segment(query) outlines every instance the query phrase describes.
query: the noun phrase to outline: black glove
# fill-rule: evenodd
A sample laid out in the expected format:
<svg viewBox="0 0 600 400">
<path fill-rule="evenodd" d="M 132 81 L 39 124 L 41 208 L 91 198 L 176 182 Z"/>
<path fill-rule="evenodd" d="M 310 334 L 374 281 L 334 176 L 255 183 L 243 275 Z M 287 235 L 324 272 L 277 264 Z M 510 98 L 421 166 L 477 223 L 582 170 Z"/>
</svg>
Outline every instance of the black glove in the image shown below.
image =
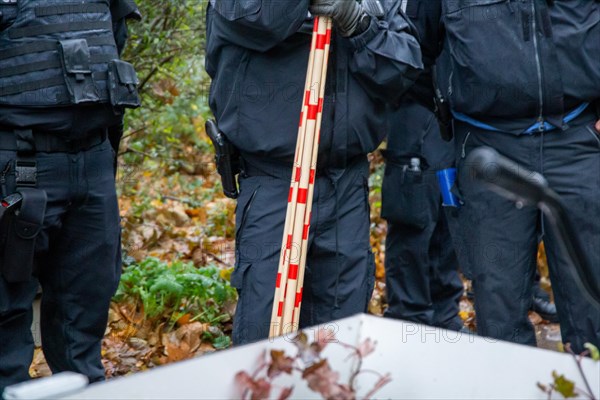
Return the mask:
<svg viewBox="0 0 600 400">
<path fill-rule="evenodd" d="M 331 17 L 334 21 L 341 35 L 345 37 L 352 36 L 357 30 L 363 18 L 368 17 L 359 3 L 355 0 L 311 0 L 309 8 L 312 15 Z"/>
</svg>

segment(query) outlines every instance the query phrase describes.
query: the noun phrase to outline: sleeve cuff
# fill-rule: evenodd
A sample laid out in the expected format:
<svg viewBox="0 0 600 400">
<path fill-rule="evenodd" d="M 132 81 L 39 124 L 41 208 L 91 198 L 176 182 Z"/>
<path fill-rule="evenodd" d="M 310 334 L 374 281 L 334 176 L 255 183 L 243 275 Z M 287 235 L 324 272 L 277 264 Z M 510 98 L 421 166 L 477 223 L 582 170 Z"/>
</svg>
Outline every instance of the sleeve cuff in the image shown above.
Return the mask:
<svg viewBox="0 0 600 400">
<path fill-rule="evenodd" d="M 121 19 L 130 19 L 141 20 L 142 16 L 137 6 L 133 0 L 114 0 L 111 5 L 111 12 L 113 19 L 115 22 Z"/>
<path fill-rule="evenodd" d="M 371 18 L 370 25 L 365 31 L 358 35 L 349 38 L 350 43 L 352 48 L 356 51 L 361 50 L 376 36 L 380 29 L 380 24 L 385 24 L 387 27 L 387 23 L 385 21 L 381 21 L 375 18 Z"/>
</svg>

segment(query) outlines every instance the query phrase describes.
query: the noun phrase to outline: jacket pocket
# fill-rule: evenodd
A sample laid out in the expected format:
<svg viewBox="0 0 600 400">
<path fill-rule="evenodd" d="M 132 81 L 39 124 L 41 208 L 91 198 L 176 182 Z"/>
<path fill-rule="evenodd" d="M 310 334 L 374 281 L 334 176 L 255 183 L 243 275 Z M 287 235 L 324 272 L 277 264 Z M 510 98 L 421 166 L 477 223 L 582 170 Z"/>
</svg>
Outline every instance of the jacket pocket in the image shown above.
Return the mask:
<svg viewBox="0 0 600 400">
<path fill-rule="evenodd" d="M 210 0 L 211 4 L 220 15 L 229 21 L 233 21 L 257 13 L 261 8 L 262 4 L 262 0 L 242 0 L 238 1 L 224 0 Z"/>
<path fill-rule="evenodd" d="M 446 31 L 449 53 L 449 67 L 445 81 L 450 81 L 449 96 L 453 110 L 467 114 L 475 118 L 482 115 L 494 117 L 517 117 L 530 116 L 536 112 L 539 102 L 539 92 L 537 70 L 533 61 L 534 47 L 533 41 L 526 32 L 533 32 L 533 17 L 530 9 L 526 4 L 505 0 L 460 0 L 445 2 L 443 20 Z M 512 60 L 521 60 L 516 65 Z M 512 71 L 507 75 L 506 70 Z"/>
</svg>

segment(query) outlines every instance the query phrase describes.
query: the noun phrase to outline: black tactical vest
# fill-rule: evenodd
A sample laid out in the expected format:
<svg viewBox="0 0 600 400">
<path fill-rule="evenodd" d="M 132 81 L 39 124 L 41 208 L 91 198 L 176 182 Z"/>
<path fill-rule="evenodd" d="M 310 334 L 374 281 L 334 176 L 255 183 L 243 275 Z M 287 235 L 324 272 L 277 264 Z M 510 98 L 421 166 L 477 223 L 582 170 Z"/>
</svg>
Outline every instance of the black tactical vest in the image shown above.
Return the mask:
<svg viewBox="0 0 600 400">
<path fill-rule="evenodd" d="M 111 103 L 116 107 L 135 107 L 140 105 L 137 90 L 138 79 L 131 64 L 120 61 L 113 34 L 112 20 L 108 0 L 0 0 L 0 9 L 2 16 L 0 23 L 0 105 L 35 107 L 57 106 L 90 103 Z"/>
</svg>

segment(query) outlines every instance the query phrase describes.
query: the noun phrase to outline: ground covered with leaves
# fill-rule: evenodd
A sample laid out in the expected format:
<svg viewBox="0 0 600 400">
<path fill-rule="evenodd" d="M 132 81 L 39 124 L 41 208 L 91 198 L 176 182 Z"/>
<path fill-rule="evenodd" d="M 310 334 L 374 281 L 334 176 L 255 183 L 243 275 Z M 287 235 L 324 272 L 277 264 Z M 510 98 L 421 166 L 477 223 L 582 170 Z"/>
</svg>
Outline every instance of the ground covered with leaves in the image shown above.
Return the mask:
<svg viewBox="0 0 600 400">
<path fill-rule="evenodd" d="M 175 154 L 177 167 L 164 168 L 165 160 L 158 157 L 146 157 L 135 168 L 122 159 L 118 176 L 123 232 L 124 267 L 120 285 L 111 306 L 102 355 L 108 378 L 124 375 L 231 347 L 232 321 L 237 295 L 228 282 L 234 265 L 234 220 L 235 202 L 223 197 L 213 161 L 213 155 L 203 128 L 203 122 L 199 116 L 192 123 L 195 128 L 194 140 L 182 146 L 183 150 Z M 378 152 L 371 155 L 372 170 L 370 199 L 372 212 L 371 241 L 376 260 L 376 283 L 369 310 L 372 314 L 382 315 L 386 307 L 384 269 L 386 222 L 379 217 L 381 185 L 384 165 Z M 541 346 L 558 350 L 560 335 L 557 324 L 549 324 L 536 314 L 531 312 L 531 318 L 538 331 Z M 468 328 L 476 330 L 473 302 L 466 294 L 471 289 L 465 280 L 465 295 L 460 305 L 460 315 Z M 31 370 L 34 376 L 45 376 L 50 373 L 39 350 Z M 545 274 L 545 259 L 540 251 L 541 271 Z"/>
</svg>

